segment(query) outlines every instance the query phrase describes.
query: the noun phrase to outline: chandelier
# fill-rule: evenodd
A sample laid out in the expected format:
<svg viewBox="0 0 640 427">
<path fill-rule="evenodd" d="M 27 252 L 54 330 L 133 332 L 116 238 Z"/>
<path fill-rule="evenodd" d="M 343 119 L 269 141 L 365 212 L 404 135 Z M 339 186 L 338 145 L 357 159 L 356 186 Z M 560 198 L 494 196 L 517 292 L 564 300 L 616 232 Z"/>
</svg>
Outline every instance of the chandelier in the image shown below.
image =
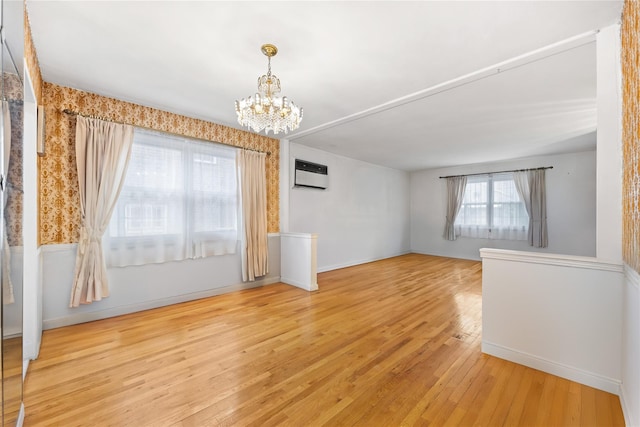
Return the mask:
<svg viewBox="0 0 640 427">
<path fill-rule="evenodd" d="M 264 129 L 267 134 L 271 130 L 275 135 L 284 130 L 285 134 L 298 128 L 303 116 L 303 109 L 297 106 L 285 96 L 278 96 L 281 90 L 280 81 L 271 71 L 271 58 L 277 54 L 277 47 L 271 44 L 266 44 L 261 47 L 262 53 L 268 57 L 268 73 L 258 78 L 258 93 L 235 102 L 236 113 L 240 124 L 259 132 Z"/>
</svg>

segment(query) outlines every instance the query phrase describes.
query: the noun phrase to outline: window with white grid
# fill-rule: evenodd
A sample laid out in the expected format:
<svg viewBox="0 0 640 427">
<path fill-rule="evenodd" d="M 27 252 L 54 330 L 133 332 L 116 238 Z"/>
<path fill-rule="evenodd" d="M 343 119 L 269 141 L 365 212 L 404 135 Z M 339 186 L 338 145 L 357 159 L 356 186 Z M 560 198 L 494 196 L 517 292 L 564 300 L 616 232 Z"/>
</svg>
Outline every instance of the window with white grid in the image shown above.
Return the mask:
<svg viewBox="0 0 640 427">
<path fill-rule="evenodd" d="M 529 219 L 524 204 L 521 200 L 515 186 L 511 173 L 487 175 L 469 176 L 466 185 L 463 202 L 455 222 L 456 234 L 466 237 L 514 240 L 527 240 Z"/>
<path fill-rule="evenodd" d="M 236 249 L 238 238 L 238 190 L 236 168 L 236 149 L 213 143 L 175 136 L 169 134 L 136 129 L 126 178 L 103 241 L 108 266 L 138 265 L 234 253 Z"/>
</svg>

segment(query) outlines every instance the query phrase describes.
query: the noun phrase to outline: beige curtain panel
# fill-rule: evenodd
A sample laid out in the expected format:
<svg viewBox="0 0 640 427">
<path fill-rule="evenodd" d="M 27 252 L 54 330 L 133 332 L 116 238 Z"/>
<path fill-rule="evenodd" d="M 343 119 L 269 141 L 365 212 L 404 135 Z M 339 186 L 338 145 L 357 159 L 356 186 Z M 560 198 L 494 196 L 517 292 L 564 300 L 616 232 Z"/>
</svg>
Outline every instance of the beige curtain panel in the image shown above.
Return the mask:
<svg viewBox="0 0 640 427">
<path fill-rule="evenodd" d="M 76 127 L 76 154 L 82 222 L 78 246 L 74 279 L 70 303 L 70 307 L 77 307 L 81 304 L 88 304 L 108 296 L 109 291 L 102 245 L 102 237 L 108 225 L 125 177 L 133 141 L 133 127 L 131 126 L 78 116 Z"/>
<path fill-rule="evenodd" d="M 266 181 L 266 168 L 265 164 L 266 154 L 241 149 L 238 158 L 238 167 L 240 176 L 242 212 L 242 271 L 243 281 L 253 281 L 258 277 L 265 276 L 268 272 L 268 251 Z"/>
<path fill-rule="evenodd" d="M 455 232 L 455 221 L 461 207 L 464 197 L 467 180 L 467 176 L 456 176 L 447 178 L 446 182 L 447 190 L 447 204 L 446 221 L 443 236 L 447 240 L 454 241 L 458 237 Z"/>
</svg>

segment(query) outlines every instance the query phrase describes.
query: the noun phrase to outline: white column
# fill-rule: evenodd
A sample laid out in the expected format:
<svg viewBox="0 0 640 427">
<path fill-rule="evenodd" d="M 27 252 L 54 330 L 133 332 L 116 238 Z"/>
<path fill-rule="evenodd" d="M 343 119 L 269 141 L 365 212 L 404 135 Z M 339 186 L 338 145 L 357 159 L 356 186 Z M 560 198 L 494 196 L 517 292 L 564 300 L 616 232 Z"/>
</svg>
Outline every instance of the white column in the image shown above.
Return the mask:
<svg viewBox="0 0 640 427">
<path fill-rule="evenodd" d="M 621 136 L 621 76 L 620 53 L 620 28 L 617 24 L 602 29 L 597 36 L 597 109 L 598 113 L 597 126 L 597 188 L 596 253 L 597 258 L 622 263 L 622 159 Z"/>
<path fill-rule="evenodd" d="M 23 171 L 23 355 L 25 359 L 34 359 L 38 356 L 42 332 L 42 284 L 39 273 L 40 269 L 40 263 L 37 245 L 37 196 L 38 192 L 37 183 L 37 154 L 36 150 L 37 130 L 37 106 L 30 76 L 25 61 L 24 66 L 25 73 L 24 98 Z"/>
</svg>

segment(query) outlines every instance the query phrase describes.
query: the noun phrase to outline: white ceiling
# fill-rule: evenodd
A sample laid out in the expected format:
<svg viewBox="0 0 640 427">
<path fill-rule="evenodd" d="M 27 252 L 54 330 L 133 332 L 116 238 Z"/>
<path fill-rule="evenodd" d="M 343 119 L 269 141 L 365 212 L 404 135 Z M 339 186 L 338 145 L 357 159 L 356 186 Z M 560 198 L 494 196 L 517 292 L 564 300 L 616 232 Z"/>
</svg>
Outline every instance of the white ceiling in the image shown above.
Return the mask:
<svg viewBox="0 0 640 427">
<path fill-rule="evenodd" d="M 234 100 L 255 93 L 257 76 L 265 73 L 267 62 L 259 47 L 266 42 L 278 45 L 279 53 L 272 61 L 272 70 L 281 80 L 283 93 L 305 109 L 301 128 L 287 136 L 294 142 L 389 167 L 411 170 L 591 149 L 595 147 L 596 111 L 595 38 L 591 32 L 619 21 L 623 1 L 416 1 L 295 2 L 115 1 L 27 1 L 33 37 L 45 81 L 236 127 Z"/>
<path fill-rule="evenodd" d="M 23 62 L 22 60 L 24 48 L 23 21 L 23 2 L 15 0 L 7 0 L 2 3 L 2 8 L 0 8 L 0 20 L 2 23 L 3 39 L 2 58 L 2 69 L 12 74 L 17 74 L 21 76 L 23 72 Z"/>
</svg>

